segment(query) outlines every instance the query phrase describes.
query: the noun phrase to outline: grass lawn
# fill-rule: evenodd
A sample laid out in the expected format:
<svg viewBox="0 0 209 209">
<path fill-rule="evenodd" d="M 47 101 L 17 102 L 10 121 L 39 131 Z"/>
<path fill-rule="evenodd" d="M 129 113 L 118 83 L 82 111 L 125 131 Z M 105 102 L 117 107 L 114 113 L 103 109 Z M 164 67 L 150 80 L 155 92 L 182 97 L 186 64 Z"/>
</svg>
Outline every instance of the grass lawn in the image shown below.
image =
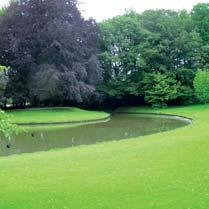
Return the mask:
<svg viewBox="0 0 209 209">
<path fill-rule="evenodd" d="M 0 209 L 209 209 L 209 105 L 196 105 L 179 108 L 173 108 L 161 110 L 155 110 L 139 108 L 132 108 L 124 109 L 124 111 L 149 112 L 158 112 L 182 115 L 194 119 L 193 124 L 186 127 L 171 131 L 138 138 L 113 142 L 109 142 L 88 146 L 84 146 L 38 153 L 7 157 L 0 158 Z"/>
<path fill-rule="evenodd" d="M 35 123 L 57 123 L 70 122 L 74 122 L 86 120 L 94 120 L 101 119 L 109 116 L 107 115 L 109 114 L 102 112 L 94 111 L 90 111 L 84 110 L 77 108 L 65 107 L 67 108 L 37 108 L 33 109 L 15 110 L 11 110 L 6 112 L 11 116 L 11 120 L 15 123 L 22 123 L 26 124 Z"/>
</svg>

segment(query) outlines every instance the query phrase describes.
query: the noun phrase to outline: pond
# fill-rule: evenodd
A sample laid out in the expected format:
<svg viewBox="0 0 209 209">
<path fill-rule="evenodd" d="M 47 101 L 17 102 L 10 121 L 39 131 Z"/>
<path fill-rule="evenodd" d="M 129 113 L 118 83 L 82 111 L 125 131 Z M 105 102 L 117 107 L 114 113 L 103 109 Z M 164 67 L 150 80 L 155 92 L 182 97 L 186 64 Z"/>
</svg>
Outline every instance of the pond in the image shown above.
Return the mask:
<svg viewBox="0 0 209 209">
<path fill-rule="evenodd" d="M 57 148 L 62 148 L 75 146 L 82 145 L 86 145 L 93 144 L 105 141 L 118 140 L 147 135 L 159 132 L 167 131 L 185 126 L 191 123 L 189 120 L 177 117 L 171 116 L 148 115 L 142 114 L 114 114 L 109 121 L 93 124 L 86 124 L 80 125 L 76 127 L 68 127 L 59 129 L 38 131 L 23 133 L 17 136 L 9 142 L 6 140 L 0 140 L 0 156 L 6 156 L 15 154 L 36 152 L 39 151 L 44 151 Z"/>
</svg>

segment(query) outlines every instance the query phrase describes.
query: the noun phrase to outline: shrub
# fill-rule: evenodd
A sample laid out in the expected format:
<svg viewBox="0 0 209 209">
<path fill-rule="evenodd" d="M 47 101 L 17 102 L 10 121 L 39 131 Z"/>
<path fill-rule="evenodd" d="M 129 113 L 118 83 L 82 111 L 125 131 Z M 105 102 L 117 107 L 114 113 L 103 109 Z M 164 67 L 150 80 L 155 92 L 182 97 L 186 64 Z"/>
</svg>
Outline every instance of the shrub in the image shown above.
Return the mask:
<svg viewBox="0 0 209 209">
<path fill-rule="evenodd" d="M 207 70 L 201 71 L 203 70 L 198 70 L 195 77 L 194 82 L 195 95 L 199 102 L 204 103 L 208 103 L 209 101 L 209 71 Z"/>
<path fill-rule="evenodd" d="M 154 107 L 161 107 L 166 106 L 168 102 L 178 97 L 178 90 L 180 86 L 177 82 L 177 81 L 170 77 L 164 74 L 162 74 L 158 72 L 159 73 L 146 73 L 144 77 L 143 83 L 144 85 L 143 90 L 144 88 L 144 97 L 146 102 L 150 104 Z"/>
<path fill-rule="evenodd" d="M 6 113 L 0 109 L 0 133 L 2 133 L 6 139 L 10 140 L 12 136 L 16 135 L 22 131 L 21 128 L 20 128 L 16 125 L 11 123 L 11 122 L 9 118 L 7 114 L 6 116 Z"/>
</svg>

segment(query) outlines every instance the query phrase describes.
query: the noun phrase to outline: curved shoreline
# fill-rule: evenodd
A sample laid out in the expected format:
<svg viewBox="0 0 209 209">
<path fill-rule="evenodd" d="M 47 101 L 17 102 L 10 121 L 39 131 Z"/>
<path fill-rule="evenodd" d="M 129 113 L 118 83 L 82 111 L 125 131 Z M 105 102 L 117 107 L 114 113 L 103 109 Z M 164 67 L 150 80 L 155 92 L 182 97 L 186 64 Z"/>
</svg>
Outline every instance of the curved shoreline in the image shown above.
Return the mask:
<svg viewBox="0 0 209 209">
<path fill-rule="evenodd" d="M 59 125 L 67 125 L 67 124 L 71 125 L 91 123 L 107 122 L 108 121 L 111 119 L 111 114 L 109 114 L 109 115 L 103 118 L 98 119 L 86 120 L 73 121 L 59 122 L 41 123 L 17 123 L 17 125 L 22 126 L 42 126 Z M 145 115 L 150 116 L 167 117 L 181 120 L 188 121 L 189 124 L 192 124 L 193 120 L 192 118 L 187 117 L 179 115 L 171 114 L 158 113 L 154 113 L 136 112 L 121 111 L 119 112 L 114 112 L 117 114 L 128 114 Z"/>
<path fill-rule="evenodd" d="M 193 121 L 193 119 L 191 118 L 179 115 L 173 114 L 157 113 L 151 113 L 139 112 L 135 112 L 121 111 L 119 112 L 115 112 L 118 114 L 131 114 L 146 115 L 154 116 L 165 117 L 173 118 L 186 121 L 188 121 L 191 125 Z"/>
<path fill-rule="evenodd" d="M 67 125 L 67 124 L 71 125 L 75 124 L 76 126 L 76 124 L 89 123 L 105 122 L 109 120 L 110 120 L 111 116 L 112 115 L 109 115 L 103 118 L 88 120 L 71 121 L 62 122 L 58 122 L 42 123 L 16 123 L 17 125 L 22 126 L 43 126 L 58 125 Z"/>
</svg>

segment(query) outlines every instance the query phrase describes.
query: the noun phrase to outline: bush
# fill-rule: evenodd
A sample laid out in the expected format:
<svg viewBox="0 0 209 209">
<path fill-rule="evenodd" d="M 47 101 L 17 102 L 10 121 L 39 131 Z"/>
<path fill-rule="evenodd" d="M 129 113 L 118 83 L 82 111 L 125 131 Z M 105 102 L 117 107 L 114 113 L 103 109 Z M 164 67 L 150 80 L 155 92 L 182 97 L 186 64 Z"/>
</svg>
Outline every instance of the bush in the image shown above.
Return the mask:
<svg viewBox="0 0 209 209">
<path fill-rule="evenodd" d="M 208 103 L 209 101 L 209 72 L 208 70 L 202 71 L 203 70 L 198 70 L 195 77 L 194 82 L 195 95 L 199 102 L 204 103 Z"/>
<path fill-rule="evenodd" d="M 194 89 L 192 87 L 188 86 L 181 85 L 178 91 L 179 91 L 179 95 L 177 99 L 177 103 L 178 102 L 177 104 L 182 104 L 185 105 L 192 104 L 196 102 L 196 100 L 194 96 Z"/>
<path fill-rule="evenodd" d="M 10 140 L 12 136 L 16 135 L 21 132 L 22 132 L 21 128 L 20 128 L 16 125 L 11 122 L 9 118 L 6 114 L 5 112 L 0 109 L 0 133 L 2 133 L 6 139 Z"/>
<path fill-rule="evenodd" d="M 158 72 L 159 73 L 146 73 L 144 77 L 143 83 L 144 85 L 143 90 L 144 88 L 144 97 L 146 102 L 150 104 L 154 107 L 160 107 L 167 106 L 167 103 L 172 100 L 176 99 L 178 96 L 178 90 L 180 86 L 177 82 L 177 81 L 170 77 L 164 74 L 162 74 Z"/>
</svg>

